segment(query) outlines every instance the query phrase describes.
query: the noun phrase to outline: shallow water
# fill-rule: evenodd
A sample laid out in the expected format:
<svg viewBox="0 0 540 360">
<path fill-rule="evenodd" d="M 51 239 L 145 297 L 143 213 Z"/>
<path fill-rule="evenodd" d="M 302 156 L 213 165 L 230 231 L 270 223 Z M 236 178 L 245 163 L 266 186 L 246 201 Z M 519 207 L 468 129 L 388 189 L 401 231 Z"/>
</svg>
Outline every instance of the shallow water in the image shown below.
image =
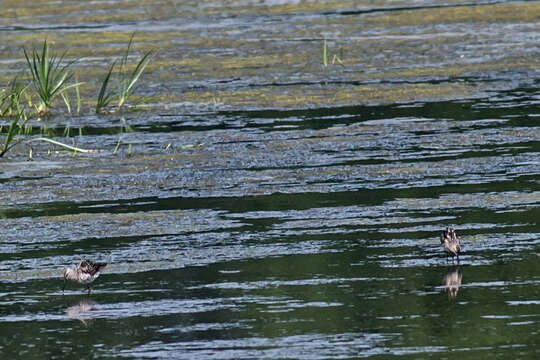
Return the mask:
<svg viewBox="0 0 540 360">
<path fill-rule="evenodd" d="M 9 77 L 22 65 L 19 45 L 50 39 L 56 48 L 83 52 L 80 77 L 90 84 L 105 73 L 111 54 L 119 57 L 131 32 L 136 28 L 139 52 L 151 46 L 159 49 L 138 93 L 152 95 L 144 110 L 103 116 L 93 115 L 85 102 L 82 116 L 67 116 L 59 104 L 54 117 L 42 120 L 56 139 L 103 151 L 75 156 L 44 143 L 33 143 L 34 161 L 28 161 L 28 148 L 20 145 L 0 161 L 0 313 L 0 353 L 2 358 L 125 358 L 224 359 L 292 358 L 296 359 L 359 358 L 498 358 L 527 359 L 539 357 L 540 292 L 538 223 L 540 198 L 538 44 L 538 3 L 488 2 L 473 6 L 451 1 L 446 3 L 386 2 L 377 3 L 260 1 L 123 3 L 99 2 L 63 2 L 61 7 L 18 0 L 1 18 L 0 78 Z M 84 288 L 71 283 L 63 294 L 61 270 L 84 257 L 109 263 L 88 297 Z M 455 227 L 465 249 L 459 264 L 445 257 L 437 238 L 446 225 Z M 322 37 L 328 38 L 330 57 L 338 53 L 344 64 L 322 65 Z M 67 125 L 74 130 L 70 138 L 60 137 Z M 89 84 L 83 93 L 90 102 L 93 89 Z M 43 123 L 34 122 L 36 135 Z"/>
</svg>

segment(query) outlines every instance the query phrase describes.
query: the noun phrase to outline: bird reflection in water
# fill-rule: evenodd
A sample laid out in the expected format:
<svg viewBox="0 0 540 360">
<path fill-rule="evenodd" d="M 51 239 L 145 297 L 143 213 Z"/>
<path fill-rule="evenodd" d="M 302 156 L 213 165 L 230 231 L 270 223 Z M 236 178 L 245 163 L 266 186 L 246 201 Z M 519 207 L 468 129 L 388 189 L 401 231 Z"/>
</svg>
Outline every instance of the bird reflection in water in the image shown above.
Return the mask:
<svg viewBox="0 0 540 360">
<path fill-rule="evenodd" d="M 460 286 L 462 282 L 462 273 L 458 266 L 452 270 L 447 272 L 444 276 L 442 281 L 442 285 L 444 286 L 450 300 L 456 297 Z"/>
<path fill-rule="evenodd" d="M 97 303 L 89 298 L 84 298 L 77 303 L 71 306 L 66 309 L 66 314 L 70 317 L 75 318 L 81 321 L 84 325 L 88 326 L 93 320 L 93 312 L 96 308 Z"/>
</svg>

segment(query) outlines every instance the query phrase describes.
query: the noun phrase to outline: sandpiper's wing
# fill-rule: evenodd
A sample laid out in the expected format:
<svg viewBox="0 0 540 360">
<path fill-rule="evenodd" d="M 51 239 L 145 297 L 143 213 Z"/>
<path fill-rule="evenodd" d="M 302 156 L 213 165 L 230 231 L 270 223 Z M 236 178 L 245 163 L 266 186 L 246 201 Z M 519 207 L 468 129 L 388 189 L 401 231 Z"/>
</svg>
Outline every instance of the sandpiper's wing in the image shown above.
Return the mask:
<svg viewBox="0 0 540 360">
<path fill-rule="evenodd" d="M 83 259 L 78 265 L 81 271 L 85 273 L 87 273 L 93 276 L 94 274 L 98 272 L 108 264 L 106 263 L 94 263 L 88 260 Z"/>
<path fill-rule="evenodd" d="M 459 253 L 461 250 L 461 244 L 459 238 L 458 238 L 456 233 L 455 230 L 452 229 L 451 240 L 454 242 L 457 253 Z"/>
</svg>

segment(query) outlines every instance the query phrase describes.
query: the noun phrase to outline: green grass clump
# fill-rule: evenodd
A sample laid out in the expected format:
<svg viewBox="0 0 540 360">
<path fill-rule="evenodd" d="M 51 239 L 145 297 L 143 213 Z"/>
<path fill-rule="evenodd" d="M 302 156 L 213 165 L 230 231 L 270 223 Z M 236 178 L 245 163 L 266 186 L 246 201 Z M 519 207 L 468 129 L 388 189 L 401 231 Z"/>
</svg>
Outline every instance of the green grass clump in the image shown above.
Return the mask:
<svg viewBox="0 0 540 360">
<path fill-rule="evenodd" d="M 27 120 L 25 110 L 25 106 L 19 100 L 27 88 L 16 78 L 11 81 L 7 89 L 3 89 L 0 95 L 0 117 L 7 117 L 12 118 L 10 124 L 7 128 L 6 134 L 0 147 L 0 157 L 2 157 L 10 148 L 14 146 L 16 142 L 14 142 L 15 136 L 22 131 Z M 2 126 L 0 126 L 0 133 L 2 130 Z"/>
<path fill-rule="evenodd" d="M 32 126 L 27 120 L 37 115 L 39 121 L 41 116 L 49 115 L 54 100 L 58 97 L 62 98 L 70 115 L 74 109 L 78 115 L 81 110 L 81 98 L 80 87 L 82 83 L 75 79 L 75 83 L 71 83 L 74 74 L 71 68 L 75 61 L 65 61 L 66 51 L 60 56 L 50 55 L 48 42 L 44 40 L 41 51 L 33 50 L 29 54 L 23 46 L 24 55 L 31 77 L 28 82 L 21 82 L 17 77 L 4 89 L 0 89 L 0 118 L 8 120 L 0 124 L 0 157 L 4 156 L 8 151 L 18 144 L 29 144 L 40 141 L 60 146 L 75 153 L 82 152 L 93 152 L 99 150 L 86 150 L 48 138 L 56 135 L 50 131 L 44 123 L 40 128 L 41 132 L 40 136 L 32 137 Z M 129 97 L 136 91 L 138 81 L 150 62 L 152 51 L 147 51 L 133 67 L 127 62 L 133 41 L 134 34 L 132 34 L 123 56 L 112 63 L 100 88 L 95 109 L 96 113 L 109 112 L 112 103 L 116 102 L 116 111 L 125 107 Z M 72 108 L 70 97 L 70 88 L 74 88 L 76 99 L 76 107 Z M 64 136 L 71 136 L 72 130 L 68 125 L 64 130 Z M 124 126 L 120 133 L 130 131 L 130 127 L 124 121 Z M 114 85 L 111 85 L 114 69 L 117 69 Z M 131 143 L 127 153 L 131 155 Z M 119 139 L 115 152 L 121 143 Z M 30 146 L 30 158 L 32 158 L 32 150 Z M 37 97 L 37 103 L 32 100 Z M 82 136 L 82 129 L 78 130 Z"/>
<path fill-rule="evenodd" d="M 150 61 L 152 51 L 146 52 L 131 72 L 128 71 L 128 57 L 131 47 L 134 35 L 132 34 L 125 52 L 121 59 L 118 62 L 119 69 L 118 74 L 118 78 L 115 86 L 108 90 L 107 89 L 111 80 L 111 76 L 118 61 L 114 61 L 110 67 L 100 88 L 96 104 L 96 113 L 105 113 L 115 97 L 118 101 L 116 110 L 120 110 L 125 104 L 128 98 L 136 90 L 136 84 Z"/>
<path fill-rule="evenodd" d="M 68 81 L 73 77 L 73 73 L 69 70 L 74 61 L 64 63 L 66 52 L 60 57 L 49 54 L 49 47 L 45 39 L 42 49 L 41 54 L 37 50 L 32 50 L 31 58 L 23 47 L 23 49 L 27 64 L 32 76 L 31 84 L 39 98 L 39 105 L 37 108 L 38 115 L 45 115 L 49 113 L 53 99 L 57 96 L 62 94 L 68 89 L 78 84 L 67 85 Z"/>
<path fill-rule="evenodd" d="M 15 79 L 11 81 L 7 89 L 3 89 L 0 93 L 0 117 L 9 117 L 14 116 L 20 113 L 23 109 L 21 104 L 20 99 L 24 92 L 25 92 L 26 88 L 16 77 Z"/>
</svg>

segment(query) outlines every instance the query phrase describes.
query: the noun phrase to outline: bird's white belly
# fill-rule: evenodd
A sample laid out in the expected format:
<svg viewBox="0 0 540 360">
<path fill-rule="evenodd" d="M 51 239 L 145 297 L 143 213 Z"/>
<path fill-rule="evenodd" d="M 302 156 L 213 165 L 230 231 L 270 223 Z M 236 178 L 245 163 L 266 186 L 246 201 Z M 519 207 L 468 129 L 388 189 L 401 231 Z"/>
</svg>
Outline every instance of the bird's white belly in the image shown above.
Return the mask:
<svg viewBox="0 0 540 360">
<path fill-rule="evenodd" d="M 79 279 L 80 282 L 84 284 L 87 284 L 92 282 L 99 276 L 99 272 L 98 272 L 93 276 L 87 273 L 81 273 Z"/>
</svg>

